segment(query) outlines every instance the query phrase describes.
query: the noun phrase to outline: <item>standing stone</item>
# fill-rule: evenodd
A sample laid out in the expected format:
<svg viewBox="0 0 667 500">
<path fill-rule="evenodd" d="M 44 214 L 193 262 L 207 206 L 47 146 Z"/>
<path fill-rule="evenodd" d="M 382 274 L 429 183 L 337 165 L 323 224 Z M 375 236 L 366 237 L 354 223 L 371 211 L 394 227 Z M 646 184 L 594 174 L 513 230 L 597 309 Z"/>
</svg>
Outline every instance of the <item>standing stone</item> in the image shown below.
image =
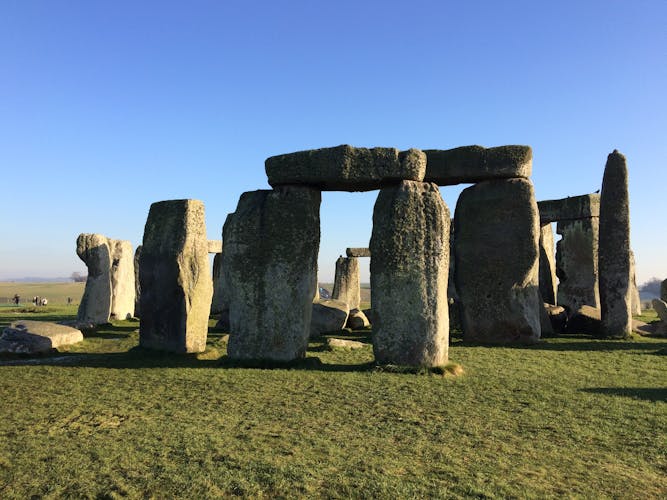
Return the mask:
<svg viewBox="0 0 667 500">
<path fill-rule="evenodd" d="M 139 318 L 140 316 L 140 305 L 141 289 L 139 277 L 139 268 L 142 245 L 138 245 L 135 251 L 134 258 L 135 291 L 135 296 L 134 317 Z"/>
<path fill-rule="evenodd" d="M 540 229 L 538 212 L 531 181 L 523 179 L 513 179 L 482 182 L 466 189 L 460 195 L 455 212 L 456 254 L 456 287 L 460 298 L 464 340 L 489 343 L 534 343 L 540 339 L 540 308 L 544 307 L 539 295 L 539 253 L 538 249 Z"/>
<path fill-rule="evenodd" d="M 98 234 L 80 234 L 77 239 L 77 254 L 84 262 L 89 270 L 83 295 L 78 310 L 77 320 L 99 324 L 108 322 L 110 316 L 112 303 L 111 266 L 111 255 L 108 240 L 105 236 Z"/>
<path fill-rule="evenodd" d="M 602 335 L 614 338 L 626 338 L 632 331 L 630 270 L 630 236 L 628 175 L 625 157 L 615 149 L 608 157 L 604 173 L 601 193 L 600 208 L 599 261 Z"/>
<path fill-rule="evenodd" d="M 133 317 L 136 293 L 135 286 L 135 278 L 134 261 L 131 243 L 129 241 L 108 239 L 111 256 L 111 269 L 110 273 L 112 296 L 112 301 L 110 317 L 117 319 L 127 319 Z"/>
<path fill-rule="evenodd" d="M 223 230 L 222 268 L 228 288 L 230 319 L 230 335 L 227 354 L 234 359 L 261 360 L 285 362 L 304 357 L 307 349 L 313 304 L 317 286 L 317 259 L 319 248 L 320 228 L 319 209 L 322 195 L 318 190 L 302 186 L 283 186 L 273 191 L 263 190 L 242 193 L 235 213 L 227 218 Z"/>
<path fill-rule="evenodd" d="M 632 303 L 632 315 L 641 315 L 642 311 L 641 306 L 641 300 L 639 291 L 637 286 L 636 279 L 636 264 L 634 254 L 631 250 L 630 255 L 631 283 Z"/>
<path fill-rule="evenodd" d="M 201 352 L 205 350 L 212 293 L 212 283 L 209 265 L 204 205 L 201 201 L 184 199 L 156 202 L 151 205 L 144 232 L 142 251 L 140 257 L 141 315 L 140 322 L 140 345 L 147 348 L 182 353 Z"/>
<path fill-rule="evenodd" d="M 661 284 L 660 295 L 660 299 L 664 301 L 667 301 L 667 279 L 664 279 Z"/>
<path fill-rule="evenodd" d="M 593 217 L 577 220 L 562 220 L 557 223 L 557 233 L 563 236 L 557 244 L 556 261 L 556 273 L 559 279 L 557 304 L 567 308 L 571 315 L 584 305 L 599 308 L 598 249 L 599 217 Z"/>
<path fill-rule="evenodd" d="M 555 258 L 555 248 L 552 224 L 541 225 L 539 245 L 540 256 L 539 271 L 539 287 L 543 302 L 554 305 L 557 303 L 557 284 Z"/>
<path fill-rule="evenodd" d="M 447 288 L 449 261 L 450 213 L 435 184 L 403 180 L 398 185 L 382 188 L 374 207 L 372 236 L 370 241 L 371 261 L 371 292 L 373 308 L 373 349 L 377 363 L 421 366 L 436 366 L 444 364 L 448 359 L 449 320 L 448 313 Z"/>
<path fill-rule="evenodd" d="M 222 262 L 222 253 L 215 253 L 213 261 L 213 295 L 211 307 L 211 313 L 215 314 L 219 314 L 226 308 L 223 300 L 223 291 L 222 287 L 223 283 Z"/>
<path fill-rule="evenodd" d="M 356 248 L 348 248 L 346 249 L 346 253 L 347 257 L 371 257 L 370 250 L 369 248 L 358 247 Z"/>
<path fill-rule="evenodd" d="M 342 301 L 348 304 L 349 309 L 358 309 L 360 305 L 360 275 L 358 258 L 354 257 L 350 257 L 346 258 L 341 256 L 336 260 L 335 277 L 332 298 L 338 300 Z"/>
</svg>

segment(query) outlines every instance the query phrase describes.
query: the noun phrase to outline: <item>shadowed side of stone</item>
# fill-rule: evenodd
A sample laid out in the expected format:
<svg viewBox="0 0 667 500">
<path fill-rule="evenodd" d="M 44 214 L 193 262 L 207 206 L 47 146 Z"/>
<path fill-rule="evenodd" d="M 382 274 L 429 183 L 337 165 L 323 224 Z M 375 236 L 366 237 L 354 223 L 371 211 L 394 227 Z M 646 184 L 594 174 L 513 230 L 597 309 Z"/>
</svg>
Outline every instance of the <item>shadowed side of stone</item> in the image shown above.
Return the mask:
<svg viewBox="0 0 667 500">
<path fill-rule="evenodd" d="M 347 303 L 349 309 L 358 309 L 360 304 L 360 275 L 358 258 L 354 257 L 340 257 L 336 260 L 334 286 L 332 294 L 332 298 Z"/>
<path fill-rule="evenodd" d="M 625 157 L 616 150 L 607 157 L 601 192 L 600 206 L 599 263 L 599 277 L 602 331 L 602 335 L 614 338 L 626 338 L 631 332 L 632 327 L 631 316 L 630 255 L 630 236 L 628 174 Z"/>
<path fill-rule="evenodd" d="M 83 295 L 78 310 L 77 320 L 100 324 L 108 322 L 110 316 L 112 303 L 111 264 L 111 252 L 109 246 L 108 238 L 100 234 L 80 234 L 77 239 L 76 253 L 86 265 L 88 270 L 88 275 Z"/>
<path fill-rule="evenodd" d="M 212 292 L 212 283 L 209 265 L 204 206 L 199 200 L 169 200 L 152 204 L 145 227 L 140 262 L 141 309 L 140 343 L 142 347 L 179 353 L 201 352 L 205 349 Z"/>
<path fill-rule="evenodd" d="M 449 323 L 447 293 L 449 254 L 450 214 L 435 184 L 410 181 L 404 181 L 397 185 L 381 189 L 374 207 L 372 236 L 370 241 L 371 259 L 371 292 L 373 308 L 373 349 L 377 363 L 421 366 L 440 366 L 448 360 Z"/>
<path fill-rule="evenodd" d="M 540 339 L 540 310 L 543 306 L 539 295 L 538 282 L 539 255 L 538 246 L 540 229 L 537 208 L 531 181 L 523 179 L 513 179 L 482 182 L 464 190 L 459 197 L 454 220 L 455 224 L 456 287 L 460 299 L 464 340 L 488 343 L 534 343 Z"/>
<path fill-rule="evenodd" d="M 134 256 L 134 267 L 135 289 L 135 296 L 134 317 L 139 318 L 140 316 L 140 305 L 141 289 L 139 277 L 140 257 L 141 255 L 142 245 L 138 245 L 135 251 Z"/>
<path fill-rule="evenodd" d="M 562 220 L 557 223 L 557 233 L 563 236 L 557 244 L 556 261 L 556 273 L 559 280 L 557 292 L 557 304 L 566 307 L 571 314 L 585 304 L 595 308 L 599 307 L 598 250 L 599 218 L 593 217 L 575 220 Z"/>
<path fill-rule="evenodd" d="M 320 299 L 312 303 L 312 314 L 310 330 L 310 337 L 315 338 L 324 333 L 339 331 L 345 327 L 349 314 L 350 309 L 347 303 L 339 300 L 331 299 Z"/>
<path fill-rule="evenodd" d="M 557 283 L 555 257 L 555 247 L 553 231 L 551 224 L 546 224 L 541 226 L 539 244 L 540 255 L 539 272 L 539 287 L 543 302 L 555 305 L 557 297 Z"/>
<path fill-rule="evenodd" d="M 423 180 L 426 168 L 426 157 L 420 150 L 412 149 L 401 152 L 394 148 L 358 148 L 346 145 L 336 147 L 317 149 L 297 152 L 270 157 L 264 162 L 269 184 L 274 187 L 281 185 L 308 185 L 322 190 L 353 191 L 363 191 L 379 189 L 383 184 L 404 180 Z"/>
<path fill-rule="evenodd" d="M 532 171 L 532 149 L 528 146 L 512 145 L 489 148 L 474 145 L 445 150 L 423 150 L 427 157 L 426 173 L 424 178 L 424 182 L 433 182 L 439 185 L 451 185 L 463 183 L 471 183 L 495 179 L 516 178 L 529 178 Z"/>
<path fill-rule="evenodd" d="M 317 190 L 302 186 L 284 186 L 273 191 L 261 190 L 242 194 L 235 212 L 227 218 L 223 230 L 222 266 L 228 291 L 230 318 L 230 335 L 227 352 L 230 358 L 245 360 L 261 360 L 285 362 L 304 357 L 309 337 L 312 310 L 317 284 L 317 259 L 319 248 L 320 226 L 319 211 L 322 194 Z"/>
</svg>

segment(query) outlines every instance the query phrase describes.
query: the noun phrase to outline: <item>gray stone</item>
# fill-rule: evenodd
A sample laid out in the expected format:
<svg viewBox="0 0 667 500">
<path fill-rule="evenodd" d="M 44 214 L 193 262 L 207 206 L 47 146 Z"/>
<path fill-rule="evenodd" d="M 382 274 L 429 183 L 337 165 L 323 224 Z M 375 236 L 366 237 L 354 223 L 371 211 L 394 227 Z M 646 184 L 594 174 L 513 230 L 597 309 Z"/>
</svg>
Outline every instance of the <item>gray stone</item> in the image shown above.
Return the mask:
<svg viewBox="0 0 667 500">
<path fill-rule="evenodd" d="M 539 313 L 540 311 L 540 319 L 541 337 L 551 337 L 555 335 L 555 331 L 552 324 L 548 309 L 545 307 L 541 307 Z"/>
<path fill-rule="evenodd" d="M 377 363 L 422 366 L 438 366 L 447 362 L 449 332 L 447 290 L 449 255 L 450 214 L 435 184 L 410 181 L 404 181 L 397 185 L 383 188 L 380 192 L 374 207 L 372 236 L 370 241 L 371 259 L 371 298 L 373 306 L 373 349 Z"/>
<path fill-rule="evenodd" d="M 342 339 L 334 338 L 330 338 L 326 340 L 329 347 L 334 347 L 352 349 L 359 349 L 364 348 L 366 344 L 361 342 Z"/>
<path fill-rule="evenodd" d="M 653 308 L 656 312 L 661 321 L 667 322 L 667 304 L 665 301 L 657 299 L 653 299 L 652 304 Z"/>
<path fill-rule="evenodd" d="M 660 295 L 661 300 L 666 301 L 667 301 L 667 279 L 666 279 L 661 282 Z"/>
<path fill-rule="evenodd" d="M 426 170 L 426 157 L 420 150 L 412 149 L 401 152 L 393 148 L 357 148 L 347 145 L 303 151 L 270 157 L 264 162 L 269 184 L 273 187 L 281 185 L 308 185 L 324 191 L 334 190 L 339 191 L 365 191 L 379 189 L 385 184 L 402 180 L 422 180 Z"/>
<path fill-rule="evenodd" d="M 0 352 L 6 352 L 20 354 L 33 354 L 50 351 L 52 349 L 76 343 L 83 340 L 83 335 L 79 330 L 66 326 L 54 323 L 29 320 L 13 321 L 8 327 L 4 328 L 2 335 L 0 337 Z"/>
<path fill-rule="evenodd" d="M 204 204 L 200 201 L 187 199 L 156 202 L 151 205 L 144 232 L 142 251 L 140 257 L 141 315 L 140 322 L 140 345 L 147 348 L 180 353 L 201 352 L 205 350 L 212 293 L 212 283 L 209 263 Z"/>
<path fill-rule="evenodd" d="M 141 289 L 139 277 L 139 268 L 142 245 L 140 245 L 135 249 L 134 260 L 135 289 L 135 296 L 134 317 L 139 318 L 140 316 L 140 305 Z"/>
<path fill-rule="evenodd" d="M 319 210 L 322 194 L 317 190 L 302 186 L 284 186 L 273 191 L 261 190 L 242 194 L 235 213 L 226 220 L 223 230 L 223 274 L 227 285 L 230 308 L 230 337 L 227 354 L 232 358 L 250 360 L 291 361 L 305 356 L 310 330 L 313 302 L 317 286 L 317 263 L 320 230 Z"/>
<path fill-rule="evenodd" d="M 349 328 L 356 330 L 362 329 L 370 326 L 370 321 L 362 311 L 358 309 L 352 309 L 349 314 L 346 325 Z"/>
<path fill-rule="evenodd" d="M 539 252 L 538 247 L 540 230 L 538 213 L 532 183 L 524 178 L 483 182 L 465 189 L 461 194 L 457 203 L 455 219 L 456 288 L 460 299 L 464 340 L 488 343 L 534 343 L 540 339 L 540 310 L 543 306 L 539 292 Z"/>
<path fill-rule="evenodd" d="M 349 313 L 349 306 L 345 302 L 333 299 L 322 299 L 312 304 L 312 316 L 310 330 L 310 337 L 315 338 L 324 333 L 339 331 L 345 327 Z"/>
<path fill-rule="evenodd" d="M 549 317 L 552 329 L 556 334 L 562 333 L 565 331 L 568 318 L 567 313 L 564 307 L 560 306 L 556 306 L 549 304 L 545 303 L 544 306 L 547 313 Z"/>
<path fill-rule="evenodd" d="M 213 274 L 212 278 L 213 282 L 213 295 L 211 307 L 211 313 L 216 314 L 220 313 L 224 310 L 228 310 L 228 305 L 224 298 L 224 274 L 222 271 L 222 253 L 216 253 L 213 259 Z"/>
<path fill-rule="evenodd" d="M 529 178 L 532 170 L 532 149 L 528 146 L 511 145 L 489 148 L 478 146 L 467 146 L 446 150 L 423 150 L 427 157 L 426 174 L 424 178 L 424 182 L 433 182 L 439 185 L 451 185 L 463 183 L 472 183 L 489 180 L 511 178 Z"/>
<path fill-rule="evenodd" d="M 100 234 L 80 234 L 77 239 L 77 254 L 86 265 L 88 269 L 88 275 L 83 295 L 78 310 L 77 318 L 81 321 L 87 321 L 97 324 L 107 323 L 110 317 L 112 302 L 111 265 L 111 252 L 109 246 L 108 238 Z"/>
<path fill-rule="evenodd" d="M 631 332 L 630 242 L 629 196 L 628 191 L 628 174 L 625 157 L 615 150 L 609 155 L 605 168 L 601 192 L 600 211 L 599 251 L 598 255 L 599 267 L 599 280 L 602 326 L 602 335 L 614 338 L 626 338 Z"/>
<path fill-rule="evenodd" d="M 601 319 L 601 313 L 599 308 L 595 308 L 587 305 L 583 305 L 571 315 L 568 321 L 566 332 L 572 334 L 587 334 L 595 336 L 599 336 L 602 330 Z"/>
<path fill-rule="evenodd" d="M 552 224 L 541 225 L 539 244 L 540 259 L 539 264 L 539 286 L 541 295 L 543 301 L 553 305 L 557 305 L 557 283 L 555 257 L 555 246 Z"/>
<path fill-rule="evenodd" d="M 630 268 L 631 282 L 630 280 L 631 288 L 631 310 L 633 315 L 641 315 L 642 312 L 641 307 L 641 300 L 639 291 L 637 286 L 636 277 L 636 265 L 635 261 L 634 252 L 630 251 Z"/>
<path fill-rule="evenodd" d="M 111 268 L 110 273 L 112 297 L 110 315 L 111 318 L 124 320 L 133 317 L 134 313 L 136 292 L 135 281 L 134 258 L 131 244 L 129 241 L 108 239 L 108 242 L 111 256 Z"/>
<path fill-rule="evenodd" d="M 220 254 L 222 251 L 222 245 L 223 245 L 221 240 L 208 240 L 208 253 L 216 254 Z"/>
<path fill-rule="evenodd" d="M 360 304 L 360 280 L 359 263 L 357 257 L 348 257 L 346 258 L 341 256 L 337 259 L 335 269 L 335 277 L 332 295 L 332 299 L 340 300 L 347 303 L 350 309 L 358 309 Z"/>
<path fill-rule="evenodd" d="M 347 257 L 371 257 L 370 250 L 369 248 L 348 248 L 347 247 L 346 252 Z"/>
<path fill-rule="evenodd" d="M 556 261 L 556 273 L 559 278 L 557 304 L 566 307 L 570 312 L 574 312 L 584 305 L 599 307 L 598 265 L 598 243 L 599 219 L 595 217 L 576 220 L 567 220 L 559 221 L 557 225 L 557 233 L 563 236 L 557 244 Z"/>
<path fill-rule="evenodd" d="M 599 217 L 600 209 L 600 195 L 596 193 L 569 197 L 561 199 L 539 201 L 538 206 L 540 217 L 540 222 L 542 225 L 557 221 L 586 219 L 593 217 Z"/>
</svg>

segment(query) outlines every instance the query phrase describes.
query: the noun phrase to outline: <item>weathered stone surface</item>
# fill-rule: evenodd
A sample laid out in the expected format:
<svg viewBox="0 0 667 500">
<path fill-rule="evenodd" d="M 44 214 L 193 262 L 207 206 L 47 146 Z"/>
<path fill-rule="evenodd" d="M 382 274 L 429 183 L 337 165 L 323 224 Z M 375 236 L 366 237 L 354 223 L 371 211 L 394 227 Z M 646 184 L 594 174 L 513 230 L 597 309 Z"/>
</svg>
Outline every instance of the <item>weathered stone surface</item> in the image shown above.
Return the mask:
<svg viewBox="0 0 667 500">
<path fill-rule="evenodd" d="M 373 308 L 373 349 L 377 363 L 387 364 L 437 366 L 444 364 L 448 358 L 449 320 L 448 316 L 447 285 L 449 265 L 449 235 L 450 214 L 435 184 L 410 181 L 403 181 L 399 185 L 383 188 L 380 192 L 374 207 L 372 236 L 370 241 L 371 259 L 371 293 Z"/>
<path fill-rule="evenodd" d="M 228 310 L 228 304 L 225 303 L 224 296 L 224 274 L 222 271 L 222 253 L 216 253 L 213 259 L 213 296 L 211 306 L 211 313 L 216 314 L 220 313 L 224 310 Z"/>
<path fill-rule="evenodd" d="M 356 330 L 362 329 L 370 326 L 370 322 L 366 316 L 361 310 L 357 309 L 352 309 L 349 314 L 346 325 L 349 328 Z"/>
<path fill-rule="evenodd" d="M 560 306 L 556 306 L 549 304 L 545 303 L 544 305 L 550 320 L 553 331 L 557 334 L 562 333 L 565 331 L 566 326 L 568 318 L 567 313 L 564 307 Z"/>
<path fill-rule="evenodd" d="M 600 195 L 596 193 L 570 197 L 560 199 L 539 201 L 538 206 L 540 217 L 540 222 L 542 225 L 557 221 L 586 219 L 593 217 L 599 217 L 600 209 Z"/>
<path fill-rule="evenodd" d="M 587 334 L 596 336 L 600 335 L 602 326 L 601 323 L 601 313 L 599 308 L 595 308 L 587 305 L 583 305 L 577 310 L 573 314 L 568 320 L 566 332 L 572 334 Z"/>
<path fill-rule="evenodd" d="M 109 246 L 108 238 L 100 234 L 80 234 L 77 239 L 77 254 L 86 265 L 88 269 L 88 275 L 83 295 L 78 310 L 77 318 L 81 321 L 89 321 L 96 324 L 107 323 L 110 317 L 112 302 L 111 265 L 111 252 Z"/>
<path fill-rule="evenodd" d="M 555 257 L 555 246 L 552 224 L 546 224 L 541 226 L 539 244 L 539 286 L 541 295 L 543 301 L 553 305 L 557 304 L 557 283 Z"/>
<path fill-rule="evenodd" d="M 543 306 L 539 291 L 539 252 L 538 247 L 540 230 L 538 213 L 532 183 L 524 178 L 483 182 L 463 190 L 458 200 L 455 217 L 456 249 L 456 287 L 460 298 L 464 340 L 488 343 L 534 343 L 540 339 L 540 310 Z"/>
<path fill-rule="evenodd" d="M 667 303 L 667 279 L 666 279 L 662 281 L 661 286 L 660 296 L 661 300 L 666 301 Z"/>
<path fill-rule="evenodd" d="M 290 361 L 305 356 L 310 330 L 313 302 L 317 286 L 317 259 L 319 248 L 319 210 L 322 194 L 317 190 L 302 186 L 285 186 L 272 191 L 264 190 L 244 193 L 240 199 L 235 213 L 226 220 L 223 230 L 223 274 L 227 285 L 230 308 L 230 336 L 228 353 L 231 358 L 253 360 Z"/>
<path fill-rule="evenodd" d="M 433 182 L 439 185 L 450 185 L 464 183 L 472 183 L 489 180 L 512 178 L 529 178 L 532 171 L 532 149 L 528 146 L 519 146 L 515 145 L 487 148 L 476 146 L 467 146 L 446 150 L 423 150 L 427 158 L 426 174 L 424 178 L 424 182 Z"/>
<path fill-rule="evenodd" d="M 335 347 L 351 349 L 360 349 L 366 346 L 361 342 L 342 339 L 334 338 L 330 338 L 326 340 L 329 347 Z"/>
<path fill-rule="evenodd" d="M 135 249 L 134 260 L 134 267 L 135 289 L 135 298 L 134 313 L 134 317 L 139 318 L 140 316 L 140 305 L 141 289 L 139 277 L 140 256 L 141 254 L 142 245 L 140 245 Z"/>
<path fill-rule="evenodd" d="M 347 247 L 346 252 L 347 257 L 371 257 L 370 250 L 369 248 L 348 248 Z"/>
<path fill-rule="evenodd" d="M 653 299 L 652 304 L 653 308 L 656 312 L 661 321 L 667 322 L 667 304 L 665 301 L 657 299 Z"/>
<path fill-rule="evenodd" d="M 639 291 L 637 286 L 636 277 L 636 265 L 635 261 L 634 252 L 630 251 L 630 274 L 631 278 L 630 282 L 631 288 L 631 315 L 641 315 L 642 312 L 641 307 L 641 300 Z"/>
<path fill-rule="evenodd" d="M 222 241 L 220 240 L 208 240 L 208 253 L 219 254 L 222 252 Z"/>
<path fill-rule="evenodd" d="M 347 303 L 350 309 L 358 309 L 360 304 L 360 276 L 358 259 L 354 257 L 348 257 L 346 258 L 341 256 L 337 259 L 335 269 L 335 277 L 332 298 L 338 300 L 342 301 Z"/>
<path fill-rule="evenodd" d="M 72 344 L 82 341 L 83 337 L 81 331 L 70 327 L 54 323 L 28 320 L 21 320 L 13 322 L 7 327 L 3 331 L 0 337 L 0 352 L 31 354 L 46 352 L 54 348 Z"/>
<path fill-rule="evenodd" d="M 604 173 L 600 201 L 599 260 L 599 278 L 602 330 L 604 336 L 615 338 L 625 338 L 631 333 L 630 242 L 629 196 L 628 191 L 628 174 L 625 157 L 615 150 L 608 157 Z"/>
<path fill-rule="evenodd" d="M 402 180 L 422 180 L 426 170 L 426 157 L 420 150 L 412 149 L 401 152 L 393 148 L 357 148 L 347 145 L 335 147 L 303 151 L 270 157 L 264 162 L 269 184 L 274 187 L 281 185 L 307 185 L 326 191 L 330 190 L 343 191 L 363 191 L 379 189 L 384 185 Z"/>
<path fill-rule="evenodd" d="M 450 230 L 449 251 L 450 249 L 449 264 L 448 287 L 447 289 L 448 293 L 450 320 L 450 332 L 454 327 L 452 324 L 452 309 L 453 304 L 459 300 L 458 293 L 456 290 L 455 277 L 456 270 L 455 261 L 455 228 L 454 219 L 450 219 Z M 456 313 L 457 328 L 460 328 L 460 316 Z M 458 309 L 457 305 L 456 309 Z"/>
<path fill-rule="evenodd" d="M 312 304 L 312 316 L 310 330 L 310 337 L 313 338 L 328 332 L 339 331 L 345 327 L 349 313 L 349 306 L 345 302 L 333 299 L 322 299 Z"/>
<path fill-rule="evenodd" d="M 230 328 L 229 312 L 228 308 L 220 313 L 220 316 L 215 326 L 216 329 L 220 329 L 227 332 Z"/>
<path fill-rule="evenodd" d="M 110 273 L 112 297 L 110 317 L 116 319 L 127 319 L 133 317 L 135 305 L 136 290 L 135 285 L 134 257 L 130 241 L 108 239 L 108 242 L 111 256 L 111 268 Z"/>
<path fill-rule="evenodd" d="M 556 273 L 559 278 L 557 304 L 566 307 L 571 313 L 577 310 L 583 305 L 588 305 L 592 307 L 599 307 L 598 266 L 598 243 L 599 221 L 598 217 L 576 220 L 565 220 L 557 223 L 557 233 L 563 236 L 557 244 L 556 261 Z"/>
<path fill-rule="evenodd" d="M 140 258 L 141 313 L 140 324 L 140 345 L 147 348 L 182 353 L 201 352 L 205 350 L 212 293 L 212 282 L 209 264 L 204 205 L 201 201 L 185 199 L 156 202 L 151 205 L 143 236 L 143 246 Z"/>
<path fill-rule="evenodd" d="M 550 319 L 549 313 L 546 307 L 541 307 L 539 313 L 540 311 L 540 319 L 541 337 L 553 337 L 556 333 L 551 322 L 551 317 Z"/>
</svg>

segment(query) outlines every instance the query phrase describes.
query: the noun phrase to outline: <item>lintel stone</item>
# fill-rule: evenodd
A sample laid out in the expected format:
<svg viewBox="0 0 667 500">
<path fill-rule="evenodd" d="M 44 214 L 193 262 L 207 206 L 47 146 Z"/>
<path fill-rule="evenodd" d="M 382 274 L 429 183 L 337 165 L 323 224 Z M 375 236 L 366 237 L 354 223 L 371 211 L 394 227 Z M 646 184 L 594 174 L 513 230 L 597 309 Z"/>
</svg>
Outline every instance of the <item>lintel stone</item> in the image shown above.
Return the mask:
<svg viewBox="0 0 667 500">
<path fill-rule="evenodd" d="M 347 257 L 371 257 L 370 249 L 368 248 L 348 248 L 347 247 L 346 252 Z"/>
<path fill-rule="evenodd" d="M 594 193 L 578 196 L 568 197 L 561 199 L 539 201 L 538 206 L 540 217 L 540 222 L 542 225 L 553 222 L 564 220 L 573 220 L 584 219 L 594 217 L 599 217 L 600 211 L 600 195 Z"/>
<path fill-rule="evenodd" d="M 308 150 L 270 157 L 264 162 L 269 184 L 273 187 L 281 185 L 306 185 L 325 191 L 366 191 L 379 189 L 385 185 L 407 180 L 422 181 L 426 170 L 426 157 L 420 150 L 414 149 L 400 152 L 394 148 L 358 148 L 347 145 L 341 145 L 336 147 Z"/>
<path fill-rule="evenodd" d="M 529 146 L 511 145 L 488 148 L 476 145 L 472 145 L 446 150 L 424 150 L 427 160 L 425 182 L 433 182 L 441 186 L 465 183 L 474 183 L 488 180 L 514 178 L 529 178 L 532 172 L 532 150 Z"/>
<path fill-rule="evenodd" d="M 222 253 L 222 241 L 220 240 L 208 240 L 208 253 L 213 254 L 218 254 Z"/>
</svg>

